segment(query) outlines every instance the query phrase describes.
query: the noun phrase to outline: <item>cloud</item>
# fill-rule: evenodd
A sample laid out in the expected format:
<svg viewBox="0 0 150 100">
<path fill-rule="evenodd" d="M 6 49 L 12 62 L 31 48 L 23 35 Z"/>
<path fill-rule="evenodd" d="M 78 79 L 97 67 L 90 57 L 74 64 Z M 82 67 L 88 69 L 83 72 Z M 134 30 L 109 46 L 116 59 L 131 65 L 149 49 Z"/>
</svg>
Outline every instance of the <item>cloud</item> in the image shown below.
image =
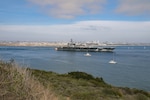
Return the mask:
<svg viewBox="0 0 150 100">
<path fill-rule="evenodd" d="M 30 2 L 35 5 L 38 5 L 42 10 L 44 12 L 51 16 L 53 16 L 59 18 L 63 18 L 70 19 L 75 17 L 79 15 L 90 14 L 100 13 L 103 8 L 103 6 L 106 2 L 106 0 L 27 0 Z"/>
<path fill-rule="evenodd" d="M 142 14 L 146 15 L 150 15 L 150 0 L 118 0 L 118 5 L 116 9 L 117 14 L 118 13 L 122 13 L 128 15 L 141 15 Z"/>
<path fill-rule="evenodd" d="M 150 27 L 150 21 L 108 21 L 94 20 L 92 21 L 81 21 L 70 24 L 47 25 L 0 25 L 0 40 L 5 40 L 9 41 L 13 40 L 20 41 L 27 41 L 25 40 L 32 41 L 69 41 L 71 38 L 75 40 L 76 41 L 87 41 L 98 40 L 104 42 L 102 41 L 119 42 L 143 42 L 150 43 L 150 30 L 149 25 Z"/>
</svg>

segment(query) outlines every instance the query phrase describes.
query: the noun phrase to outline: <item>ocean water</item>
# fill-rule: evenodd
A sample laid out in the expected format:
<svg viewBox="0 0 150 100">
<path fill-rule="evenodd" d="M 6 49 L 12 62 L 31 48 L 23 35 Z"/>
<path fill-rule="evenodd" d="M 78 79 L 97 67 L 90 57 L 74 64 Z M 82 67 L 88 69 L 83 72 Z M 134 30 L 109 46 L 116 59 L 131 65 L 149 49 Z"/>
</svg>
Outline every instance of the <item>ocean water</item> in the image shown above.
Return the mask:
<svg viewBox="0 0 150 100">
<path fill-rule="evenodd" d="M 135 88 L 141 89 L 143 90 L 150 91 L 150 46 L 117 46 L 113 53 L 107 52 L 91 52 L 89 53 L 93 56 L 88 57 L 84 56 L 85 52 L 79 52 L 59 51 L 55 51 L 54 48 L 50 47 L 14 47 L 0 46 L 0 59 L 8 61 L 12 58 L 18 63 L 23 66 L 29 67 L 31 68 L 38 69 L 60 73 L 65 73 L 73 71 L 82 71 L 91 74 L 96 77 L 101 77 L 109 84 L 116 86 Z M 111 64 L 107 63 L 113 58 L 117 61 L 117 64 Z"/>
</svg>

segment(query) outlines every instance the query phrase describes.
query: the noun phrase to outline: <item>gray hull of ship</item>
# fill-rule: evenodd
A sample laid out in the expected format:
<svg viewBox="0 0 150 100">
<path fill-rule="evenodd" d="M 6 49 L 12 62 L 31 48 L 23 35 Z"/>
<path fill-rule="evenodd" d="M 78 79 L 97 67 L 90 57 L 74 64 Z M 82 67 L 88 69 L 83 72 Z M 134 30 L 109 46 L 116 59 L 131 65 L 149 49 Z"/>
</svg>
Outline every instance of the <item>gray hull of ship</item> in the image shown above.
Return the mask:
<svg viewBox="0 0 150 100">
<path fill-rule="evenodd" d="M 87 47 L 59 47 L 55 48 L 55 50 L 62 51 L 73 51 L 86 52 L 114 52 L 112 51 L 116 48 L 110 47 L 101 48 L 91 47 L 93 48 Z"/>
</svg>

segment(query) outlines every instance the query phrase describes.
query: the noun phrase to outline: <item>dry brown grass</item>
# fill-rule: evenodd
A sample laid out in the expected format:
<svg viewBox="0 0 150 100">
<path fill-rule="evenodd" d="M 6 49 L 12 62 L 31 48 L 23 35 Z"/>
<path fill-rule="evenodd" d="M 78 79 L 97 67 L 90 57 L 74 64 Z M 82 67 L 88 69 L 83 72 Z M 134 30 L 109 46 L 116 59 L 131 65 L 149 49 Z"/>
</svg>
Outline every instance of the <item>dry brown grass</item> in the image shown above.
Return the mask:
<svg viewBox="0 0 150 100">
<path fill-rule="evenodd" d="M 57 98 L 51 91 L 47 89 L 38 81 L 32 76 L 30 71 L 26 68 L 20 67 L 16 64 L 13 62 L 9 63 L 1 61 L 0 62 L 0 100 L 57 100 Z"/>
</svg>

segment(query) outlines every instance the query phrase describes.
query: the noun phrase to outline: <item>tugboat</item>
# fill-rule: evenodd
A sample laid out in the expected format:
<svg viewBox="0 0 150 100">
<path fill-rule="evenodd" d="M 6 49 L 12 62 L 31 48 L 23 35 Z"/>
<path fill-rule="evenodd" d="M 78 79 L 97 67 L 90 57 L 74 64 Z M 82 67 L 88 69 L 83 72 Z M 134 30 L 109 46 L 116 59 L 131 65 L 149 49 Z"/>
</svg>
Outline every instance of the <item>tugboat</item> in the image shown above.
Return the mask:
<svg viewBox="0 0 150 100">
<path fill-rule="evenodd" d="M 69 42 L 66 46 L 64 46 L 56 47 L 55 50 L 60 51 L 74 51 L 87 52 L 87 51 L 90 52 L 114 52 L 112 51 L 116 48 L 113 47 L 107 46 L 97 46 L 99 45 L 95 46 L 89 45 L 88 46 L 82 45 L 77 45 L 76 42 L 75 44 L 71 38 L 70 44 Z"/>
</svg>

